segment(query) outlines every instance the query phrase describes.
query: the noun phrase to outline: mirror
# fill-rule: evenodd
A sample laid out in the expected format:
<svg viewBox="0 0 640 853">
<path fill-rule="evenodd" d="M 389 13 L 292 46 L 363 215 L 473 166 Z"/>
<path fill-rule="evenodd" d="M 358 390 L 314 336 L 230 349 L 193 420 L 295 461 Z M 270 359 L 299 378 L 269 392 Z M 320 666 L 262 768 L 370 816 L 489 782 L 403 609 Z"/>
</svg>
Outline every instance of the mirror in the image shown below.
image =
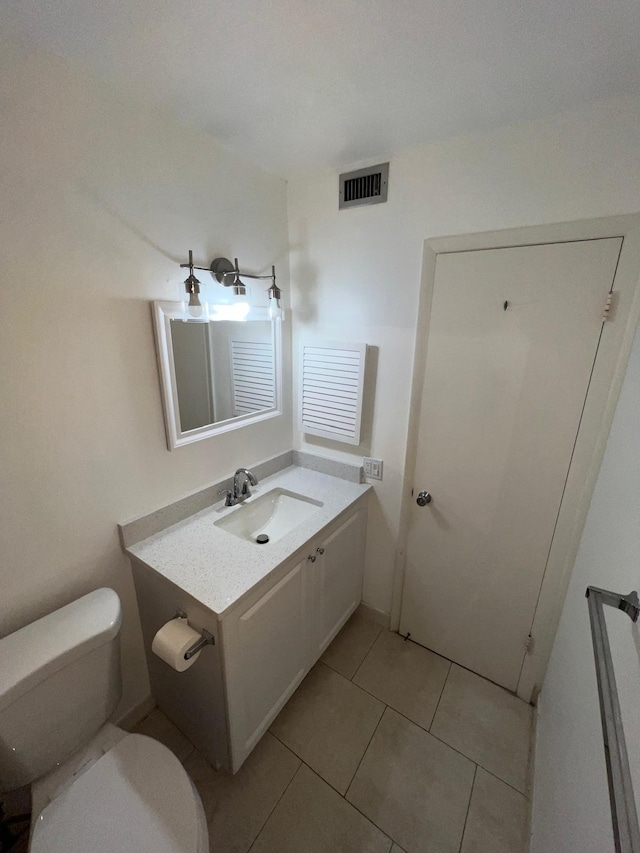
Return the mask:
<svg viewBox="0 0 640 853">
<path fill-rule="evenodd" d="M 253 309 L 244 321 L 224 320 L 194 321 L 185 320 L 181 303 L 157 303 L 153 305 L 168 445 L 171 449 L 250 423 L 280 414 L 281 381 L 280 376 L 280 322 L 269 319 L 266 309 Z"/>
</svg>

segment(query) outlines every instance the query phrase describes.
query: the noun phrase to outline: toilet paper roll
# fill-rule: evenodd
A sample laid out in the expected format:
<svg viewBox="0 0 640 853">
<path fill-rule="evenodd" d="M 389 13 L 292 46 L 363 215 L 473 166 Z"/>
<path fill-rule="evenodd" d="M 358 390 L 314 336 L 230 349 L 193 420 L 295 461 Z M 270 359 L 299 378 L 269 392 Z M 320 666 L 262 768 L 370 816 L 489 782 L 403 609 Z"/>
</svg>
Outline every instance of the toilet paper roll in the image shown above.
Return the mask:
<svg viewBox="0 0 640 853">
<path fill-rule="evenodd" d="M 176 671 L 180 672 L 184 671 L 193 665 L 200 655 L 200 651 L 187 661 L 184 657 L 185 652 L 201 638 L 201 634 L 189 626 L 186 618 L 176 618 L 163 625 L 155 635 L 152 642 L 152 651 Z"/>
</svg>

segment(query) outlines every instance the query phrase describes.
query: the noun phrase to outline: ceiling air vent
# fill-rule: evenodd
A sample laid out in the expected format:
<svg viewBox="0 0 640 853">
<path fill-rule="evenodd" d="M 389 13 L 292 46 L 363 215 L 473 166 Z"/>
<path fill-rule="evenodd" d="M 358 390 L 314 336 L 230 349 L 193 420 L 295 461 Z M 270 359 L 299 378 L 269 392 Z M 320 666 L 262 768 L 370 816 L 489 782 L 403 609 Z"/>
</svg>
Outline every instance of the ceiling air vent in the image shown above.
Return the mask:
<svg viewBox="0 0 640 853">
<path fill-rule="evenodd" d="M 343 209 L 358 206 L 383 203 L 387 201 L 389 162 L 339 175 L 340 177 L 339 209 Z"/>
</svg>

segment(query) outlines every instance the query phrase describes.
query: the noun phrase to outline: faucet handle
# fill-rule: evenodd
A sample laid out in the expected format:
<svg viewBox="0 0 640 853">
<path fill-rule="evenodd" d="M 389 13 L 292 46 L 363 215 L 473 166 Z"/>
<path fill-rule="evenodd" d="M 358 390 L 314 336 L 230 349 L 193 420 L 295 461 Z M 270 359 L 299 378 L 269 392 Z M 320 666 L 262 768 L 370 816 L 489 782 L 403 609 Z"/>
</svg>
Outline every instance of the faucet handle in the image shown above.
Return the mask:
<svg viewBox="0 0 640 853">
<path fill-rule="evenodd" d="M 225 496 L 225 506 L 233 506 L 232 499 L 232 491 L 229 489 L 224 489 L 218 492 L 218 496 Z"/>
</svg>

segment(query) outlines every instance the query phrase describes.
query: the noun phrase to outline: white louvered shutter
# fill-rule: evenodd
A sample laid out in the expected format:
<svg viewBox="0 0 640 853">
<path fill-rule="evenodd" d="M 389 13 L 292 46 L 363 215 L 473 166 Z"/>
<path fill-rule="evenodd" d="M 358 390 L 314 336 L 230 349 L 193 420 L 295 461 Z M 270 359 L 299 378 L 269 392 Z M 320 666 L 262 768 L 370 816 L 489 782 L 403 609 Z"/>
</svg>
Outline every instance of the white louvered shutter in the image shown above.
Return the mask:
<svg viewBox="0 0 640 853">
<path fill-rule="evenodd" d="M 231 340 L 233 394 L 233 417 L 261 410 L 275 407 L 275 389 L 273 345 L 269 342 L 258 342 Z"/>
<path fill-rule="evenodd" d="M 364 375 L 367 344 L 321 342 L 302 344 L 300 430 L 305 433 L 319 436 L 358 446 L 360 441 Z"/>
</svg>

